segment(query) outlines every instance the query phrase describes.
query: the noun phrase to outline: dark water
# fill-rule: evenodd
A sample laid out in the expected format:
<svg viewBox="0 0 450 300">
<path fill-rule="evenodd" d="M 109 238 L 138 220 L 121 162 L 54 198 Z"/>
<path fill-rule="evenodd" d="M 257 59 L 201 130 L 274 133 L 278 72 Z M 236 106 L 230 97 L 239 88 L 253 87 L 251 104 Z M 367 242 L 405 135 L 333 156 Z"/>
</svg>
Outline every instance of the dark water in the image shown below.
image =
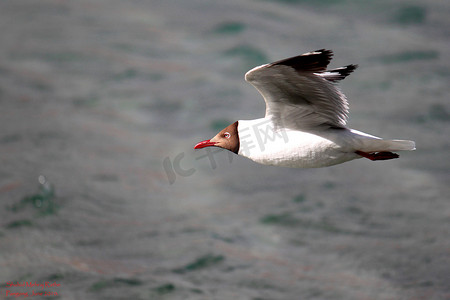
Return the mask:
<svg viewBox="0 0 450 300">
<path fill-rule="evenodd" d="M 0 3 L 0 161 L 0 299 L 19 299 L 33 293 L 39 299 L 450 299 L 449 230 L 450 226 L 449 179 L 450 106 L 448 100 L 449 64 L 449 4 L 442 1 L 378 1 L 370 4 L 358 1 L 54 1 L 7 0 Z M 390 161 L 374 162 L 363 159 L 324 169 L 290 169 L 262 166 L 222 151 L 192 150 L 194 144 L 215 134 L 217 130 L 238 119 L 251 119 L 263 116 L 264 103 L 256 91 L 242 80 L 244 72 L 257 65 L 320 48 L 332 48 L 336 54 L 331 67 L 356 63 L 360 68 L 341 85 L 351 104 L 350 126 L 378 136 L 416 140 L 417 150 Z M 36 283 L 42 286 L 14 286 L 10 284 Z"/>
</svg>

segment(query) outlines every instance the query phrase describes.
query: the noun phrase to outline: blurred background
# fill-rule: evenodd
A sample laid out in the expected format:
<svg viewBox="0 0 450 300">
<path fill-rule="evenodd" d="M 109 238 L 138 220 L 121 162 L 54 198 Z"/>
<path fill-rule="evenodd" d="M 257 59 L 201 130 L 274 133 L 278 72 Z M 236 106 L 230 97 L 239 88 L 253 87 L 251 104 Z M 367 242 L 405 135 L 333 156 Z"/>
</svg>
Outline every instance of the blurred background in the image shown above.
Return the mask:
<svg viewBox="0 0 450 300">
<path fill-rule="evenodd" d="M 0 2 L 0 153 L 0 300 L 34 290 L 47 292 L 45 299 L 384 299 L 450 299 L 450 187 L 450 108 L 448 88 L 450 73 L 450 3 L 446 1 L 266 0 L 213 1 L 78 0 L 5 0 Z M 321 48 L 333 49 L 335 56 L 330 68 L 359 63 L 359 68 L 340 85 L 350 101 L 350 127 L 381 137 L 416 140 L 417 151 L 400 153 L 400 159 L 374 162 L 362 159 L 323 169 L 290 169 L 264 166 L 217 149 L 193 151 L 193 146 L 236 120 L 263 117 L 265 104 L 257 91 L 243 80 L 244 73 L 255 66 Z M 13 286 L 9 283 L 56 283 L 60 286 L 40 288 Z"/>
</svg>

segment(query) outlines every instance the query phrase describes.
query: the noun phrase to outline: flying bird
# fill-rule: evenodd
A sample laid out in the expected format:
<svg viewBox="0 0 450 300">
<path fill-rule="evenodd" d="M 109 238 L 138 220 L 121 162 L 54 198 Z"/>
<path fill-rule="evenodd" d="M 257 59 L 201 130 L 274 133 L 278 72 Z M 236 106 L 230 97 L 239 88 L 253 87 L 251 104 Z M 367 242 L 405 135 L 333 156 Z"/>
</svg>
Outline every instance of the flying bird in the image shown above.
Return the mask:
<svg viewBox="0 0 450 300">
<path fill-rule="evenodd" d="M 331 166 L 359 158 L 366 158 L 374 161 L 394 159 L 400 157 L 392 151 L 415 150 L 415 142 L 407 140 L 387 140 L 346 127 L 348 115 L 348 103 L 346 97 L 337 86 L 338 82 L 346 77 L 356 69 L 358 65 L 350 65 L 326 71 L 333 55 L 331 50 L 321 49 L 253 68 L 245 74 L 245 80 L 253 85 L 264 98 L 266 105 L 265 117 L 252 120 L 239 120 L 226 127 L 210 140 L 203 141 L 195 145 L 194 150 L 211 146 L 223 148 L 261 164 L 279 166 L 301 168 L 311 168 Z"/>
</svg>

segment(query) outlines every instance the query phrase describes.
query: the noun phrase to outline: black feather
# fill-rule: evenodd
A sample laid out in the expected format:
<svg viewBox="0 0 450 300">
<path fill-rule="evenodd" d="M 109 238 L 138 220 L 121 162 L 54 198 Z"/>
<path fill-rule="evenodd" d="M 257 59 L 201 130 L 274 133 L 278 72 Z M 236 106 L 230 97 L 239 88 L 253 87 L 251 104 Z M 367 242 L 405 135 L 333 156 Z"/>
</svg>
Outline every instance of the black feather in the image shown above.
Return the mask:
<svg viewBox="0 0 450 300">
<path fill-rule="evenodd" d="M 321 49 L 307 53 L 297 56 L 285 59 L 271 63 L 270 66 L 279 65 L 283 65 L 291 67 L 300 72 L 322 72 L 326 70 L 326 68 L 330 62 L 333 55 L 333 52 L 330 50 Z"/>
</svg>

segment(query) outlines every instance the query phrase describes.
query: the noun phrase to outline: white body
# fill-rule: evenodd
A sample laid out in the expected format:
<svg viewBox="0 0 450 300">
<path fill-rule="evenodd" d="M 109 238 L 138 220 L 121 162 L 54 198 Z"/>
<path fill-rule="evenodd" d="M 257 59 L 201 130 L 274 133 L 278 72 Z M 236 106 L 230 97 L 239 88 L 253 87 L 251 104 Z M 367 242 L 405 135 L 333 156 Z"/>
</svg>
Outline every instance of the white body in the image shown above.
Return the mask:
<svg viewBox="0 0 450 300">
<path fill-rule="evenodd" d="M 304 131 L 285 128 L 277 128 L 270 118 L 263 118 L 254 120 L 240 120 L 238 126 L 238 130 L 240 141 L 239 154 L 261 164 L 289 167 L 302 168 L 308 168 L 323 167 L 338 164 L 361 157 L 355 151 L 373 152 L 384 151 L 388 151 L 411 150 L 415 149 L 414 142 L 398 140 L 385 140 L 351 129 L 321 129 Z"/>
</svg>

